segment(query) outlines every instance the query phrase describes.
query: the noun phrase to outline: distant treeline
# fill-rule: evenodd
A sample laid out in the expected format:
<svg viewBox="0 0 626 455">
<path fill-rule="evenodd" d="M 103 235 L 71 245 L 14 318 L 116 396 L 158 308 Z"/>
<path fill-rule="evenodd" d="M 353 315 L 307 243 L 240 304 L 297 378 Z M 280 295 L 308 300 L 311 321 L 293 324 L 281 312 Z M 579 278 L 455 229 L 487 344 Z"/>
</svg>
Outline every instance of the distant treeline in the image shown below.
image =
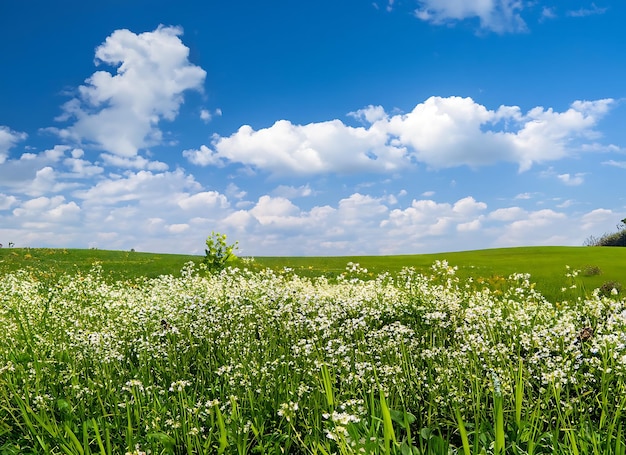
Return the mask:
<svg viewBox="0 0 626 455">
<path fill-rule="evenodd" d="M 587 246 L 615 246 L 626 247 L 626 217 L 617 225 L 618 232 L 610 233 L 606 233 L 598 238 L 591 236 L 583 243 Z"/>
</svg>

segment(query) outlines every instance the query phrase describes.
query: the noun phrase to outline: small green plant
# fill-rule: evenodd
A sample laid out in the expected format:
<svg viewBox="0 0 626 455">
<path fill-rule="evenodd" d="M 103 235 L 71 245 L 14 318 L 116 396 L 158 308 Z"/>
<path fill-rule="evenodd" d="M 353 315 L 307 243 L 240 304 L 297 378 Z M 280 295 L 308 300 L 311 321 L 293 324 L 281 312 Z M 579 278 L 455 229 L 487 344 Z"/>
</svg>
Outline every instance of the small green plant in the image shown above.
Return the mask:
<svg viewBox="0 0 626 455">
<path fill-rule="evenodd" d="M 603 283 L 599 289 L 599 293 L 603 296 L 608 296 L 620 294 L 622 286 L 621 283 L 614 281 L 608 281 Z"/>
<path fill-rule="evenodd" d="M 592 265 L 587 265 L 582 268 L 581 272 L 583 276 L 595 276 L 599 275 L 603 272 L 602 271 L 598 266 Z"/>
<path fill-rule="evenodd" d="M 234 253 L 238 248 L 238 241 L 230 245 L 227 242 L 226 234 L 216 232 L 212 232 L 210 236 L 206 240 L 206 245 L 204 263 L 206 264 L 209 271 L 218 271 L 224 269 L 229 261 L 230 261 L 236 257 Z"/>
</svg>

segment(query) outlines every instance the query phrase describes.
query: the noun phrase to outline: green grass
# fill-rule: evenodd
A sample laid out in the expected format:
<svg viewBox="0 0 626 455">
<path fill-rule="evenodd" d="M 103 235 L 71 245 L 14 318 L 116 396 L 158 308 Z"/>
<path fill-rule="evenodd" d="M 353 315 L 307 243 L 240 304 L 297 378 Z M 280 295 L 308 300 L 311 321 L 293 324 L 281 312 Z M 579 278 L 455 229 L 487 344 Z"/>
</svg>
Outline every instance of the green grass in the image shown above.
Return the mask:
<svg viewBox="0 0 626 455">
<path fill-rule="evenodd" d="M 216 275 L 188 268 L 177 277 L 165 275 L 149 280 L 111 281 L 99 267 L 87 273 L 51 275 L 44 281 L 30 270 L 4 274 L 0 284 L 0 454 L 88 455 L 93 454 L 260 454 L 355 455 L 360 453 L 397 455 L 490 454 L 564 454 L 623 455 L 626 413 L 626 300 L 617 296 L 580 298 L 552 303 L 543 299 L 525 274 L 513 273 L 510 278 L 468 282 L 445 262 L 435 262 L 426 276 L 408 270 L 374 278 L 358 267 L 333 279 L 300 277 L 289 271 L 224 270 Z"/>
<path fill-rule="evenodd" d="M 88 250 L 3 249 L 0 259 L 0 454 L 90 455 L 129 454 L 342 454 L 562 454 L 625 455 L 626 397 L 626 300 L 620 295 L 599 296 L 589 293 L 593 281 L 620 281 L 624 274 L 624 249 L 601 248 L 516 248 L 418 256 L 315 258 L 259 258 L 242 269 L 210 274 L 201 268 L 180 270 L 190 260 L 200 262 L 202 257 Z M 601 275 L 574 277 L 572 271 L 590 266 L 603 270 Z M 538 287 L 552 288 L 555 298 L 546 300 Z M 361 264 L 345 270 L 348 262 Z"/>
<path fill-rule="evenodd" d="M 173 275 L 178 276 L 183 265 L 189 261 L 199 262 L 203 259 L 198 256 L 119 251 L 88 249 L 15 248 L 1 248 L 0 253 L 0 275 L 22 269 L 31 269 L 37 272 L 55 276 L 67 273 L 72 274 L 77 272 L 86 273 L 97 263 L 101 265 L 105 278 L 113 280 L 126 280 L 141 277 L 153 278 L 162 275 Z"/>
<path fill-rule="evenodd" d="M 357 263 L 368 270 L 368 276 L 373 277 L 383 272 L 397 273 L 406 267 L 413 267 L 417 272 L 428 273 L 435 260 L 447 260 L 450 265 L 458 267 L 457 275 L 463 280 L 481 278 L 494 284 L 513 273 L 529 273 L 538 290 L 550 300 L 558 301 L 563 298 L 562 287 L 577 284 L 579 292 L 589 293 L 608 281 L 620 282 L 626 288 L 626 248 L 610 247 L 520 247 L 457 252 L 415 255 L 373 256 L 299 257 L 255 257 L 254 269 L 269 267 L 277 271 L 289 268 L 299 275 L 312 277 L 319 276 L 336 277 L 345 271 L 347 262 Z M 122 280 L 143 277 L 152 278 L 166 274 L 178 276 L 184 264 L 190 261 L 197 263 L 202 262 L 202 256 L 82 249 L 35 249 L 5 248 L 0 250 L 0 274 L 25 268 L 29 268 L 50 274 L 86 272 L 96 263 L 100 264 L 107 279 Z M 573 270 L 581 270 L 592 265 L 601 271 L 600 275 L 584 276 L 580 274 L 574 281 L 566 279 L 566 265 Z"/>
<path fill-rule="evenodd" d="M 295 273 L 307 276 L 317 276 L 321 274 L 329 276 L 337 276 L 345 270 L 347 262 L 354 262 L 367 269 L 373 276 L 386 271 L 395 273 L 406 267 L 412 267 L 421 273 L 428 273 L 435 260 L 446 260 L 450 265 L 459 267 L 457 274 L 461 279 L 474 278 L 481 278 L 495 282 L 500 278 L 505 278 L 514 273 L 530 273 L 532 282 L 536 283 L 537 289 L 550 299 L 561 300 L 561 287 L 573 284 L 565 278 L 567 265 L 573 270 L 581 270 L 588 266 L 597 266 L 601 271 L 600 275 L 576 277 L 576 283 L 589 293 L 607 281 L 617 281 L 626 286 L 626 248 L 608 247 L 520 247 L 515 248 L 489 249 L 472 251 L 414 255 L 381 256 L 325 257 L 260 257 L 254 258 L 259 265 L 276 269 L 284 267 L 292 268 Z"/>
</svg>

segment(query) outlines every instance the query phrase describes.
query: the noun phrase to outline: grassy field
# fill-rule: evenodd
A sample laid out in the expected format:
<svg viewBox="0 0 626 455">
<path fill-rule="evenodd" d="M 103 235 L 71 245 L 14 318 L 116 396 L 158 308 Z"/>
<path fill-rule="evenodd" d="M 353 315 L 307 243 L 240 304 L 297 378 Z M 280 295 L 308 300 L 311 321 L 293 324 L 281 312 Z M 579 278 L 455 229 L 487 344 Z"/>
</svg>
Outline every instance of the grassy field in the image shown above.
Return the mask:
<svg viewBox="0 0 626 455">
<path fill-rule="evenodd" d="M 581 454 L 626 455 L 626 300 L 611 287 L 603 294 L 590 292 L 598 284 L 623 280 L 626 248 L 543 248 L 537 247 L 412 256 L 312 258 L 260 258 L 233 263 L 242 267 L 209 274 L 200 264 L 202 257 L 93 250 L 0 249 L 0 454 L 91 455 L 293 454 L 320 455 Z"/>
<path fill-rule="evenodd" d="M 90 249 L 61 249 L 39 248 L 1 248 L 0 253 L 0 274 L 4 274 L 21 269 L 30 269 L 38 273 L 54 276 L 66 273 L 72 274 L 77 272 L 86 273 L 97 263 L 101 265 L 105 278 L 113 280 L 126 280 L 141 277 L 153 278 L 158 276 L 167 274 L 178 275 L 186 262 L 191 261 L 201 262 L 202 258 L 197 256 L 169 254 L 162 254 L 122 251 L 117 251 Z"/>
<path fill-rule="evenodd" d="M 257 270 L 267 267 L 277 271 L 289 268 L 299 275 L 311 277 L 321 276 L 336 277 L 344 272 L 349 262 L 356 263 L 369 271 L 363 278 L 372 277 L 384 272 L 396 273 L 408 266 L 421 273 L 428 273 L 433 263 L 438 260 L 446 260 L 450 265 L 458 267 L 457 275 L 462 279 L 472 278 L 486 280 L 494 284 L 513 273 L 529 273 L 538 290 L 550 300 L 559 300 L 563 297 L 561 289 L 572 285 L 574 280 L 580 291 L 588 293 L 606 282 L 617 282 L 626 286 L 626 248 L 606 247 L 522 247 L 419 255 L 328 257 L 257 257 L 252 264 L 236 263 L 232 265 L 252 267 Z M 142 277 L 152 278 L 165 274 L 178 276 L 184 264 L 190 261 L 199 264 L 202 260 L 201 256 L 81 249 L 35 249 L 5 248 L 0 250 L 0 274 L 25 268 L 29 268 L 47 275 L 78 272 L 85 273 L 96 263 L 101 265 L 105 278 L 113 280 L 124 280 Z M 582 272 L 573 280 L 565 275 L 574 270 Z"/>
<path fill-rule="evenodd" d="M 296 273 L 308 276 L 323 274 L 331 276 L 344 272 L 347 262 L 357 263 L 373 276 L 386 271 L 395 273 L 406 267 L 412 267 L 422 273 L 428 273 L 431 266 L 436 260 L 446 260 L 450 265 L 458 267 L 458 276 L 462 279 L 472 278 L 476 279 L 481 278 L 495 282 L 514 273 L 531 273 L 531 281 L 536 283 L 538 289 L 549 298 L 560 299 L 561 288 L 572 284 L 566 275 L 568 265 L 571 270 L 580 270 L 581 274 L 576 277 L 577 284 L 589 292 L 608 281 L 616 281 L 626 285 L 626 248 L 604 247 L 521 247 L 497 249 L 416 255 L 335 257 L 261 257 L 256 259 L 259 265 L 278 269 L 282 267 L 292 268 Z M 599 274 L 585 275 L 585 269 L 597 268 Z"/>
<path fill-rule="evenodd" d="M 200 266 L 182 266 L 197 257 L 89 250 L 4 249 L 0 253 L 0 433 L 0 454 L 91 455 L 293 454 L 320 455 L 580 454 L 625 455 L 626 449 L 626 302 L 620 293 L 592 294 L 590 280 L 621 280 L 626 250 L 594 248 L 518 248 L 421 256 L 327 258 L 263 258 L 239 263 L 250 267 L 210 274 Z M 603 273 L 587 277 L 573 273 L 591 266 Z M 552 288 L 558 298 L 546 299 L 538 287 Z"/>
</svg>

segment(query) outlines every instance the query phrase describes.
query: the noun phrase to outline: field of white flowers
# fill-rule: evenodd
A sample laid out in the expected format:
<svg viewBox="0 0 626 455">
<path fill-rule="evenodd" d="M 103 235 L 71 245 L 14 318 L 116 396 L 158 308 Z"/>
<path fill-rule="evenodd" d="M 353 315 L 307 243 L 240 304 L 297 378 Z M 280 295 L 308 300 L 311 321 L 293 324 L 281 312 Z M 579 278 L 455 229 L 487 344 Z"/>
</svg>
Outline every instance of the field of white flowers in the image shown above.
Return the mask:
<svg viewBox="0 0 626 455">
<path fill-rule="evenodd" d="M 529 275 L 515 274 L 496 290 L 483 283 L 457 280 L 454 267 L 438 261 L 428 276 L 407 269 L 395 276 L 384 274 L 372 279 L 354 263 L 337 279 L 301 278 L 286 270 L 281 273 L 230 268 L 211 275 L 189 265 L 180 278 L 168 276 L 142 281 L 106 283 L 97 267 L 89 274 L 42 280 L 26 270 L 1 277 L 0 286 L 0 454 L 322 454 L 528 454 L 563 453 L 624 454 L 626 390 L 626 302 L 618 295 L 592 295 L 551 303 L 535 291 Z"/>
</svg>

